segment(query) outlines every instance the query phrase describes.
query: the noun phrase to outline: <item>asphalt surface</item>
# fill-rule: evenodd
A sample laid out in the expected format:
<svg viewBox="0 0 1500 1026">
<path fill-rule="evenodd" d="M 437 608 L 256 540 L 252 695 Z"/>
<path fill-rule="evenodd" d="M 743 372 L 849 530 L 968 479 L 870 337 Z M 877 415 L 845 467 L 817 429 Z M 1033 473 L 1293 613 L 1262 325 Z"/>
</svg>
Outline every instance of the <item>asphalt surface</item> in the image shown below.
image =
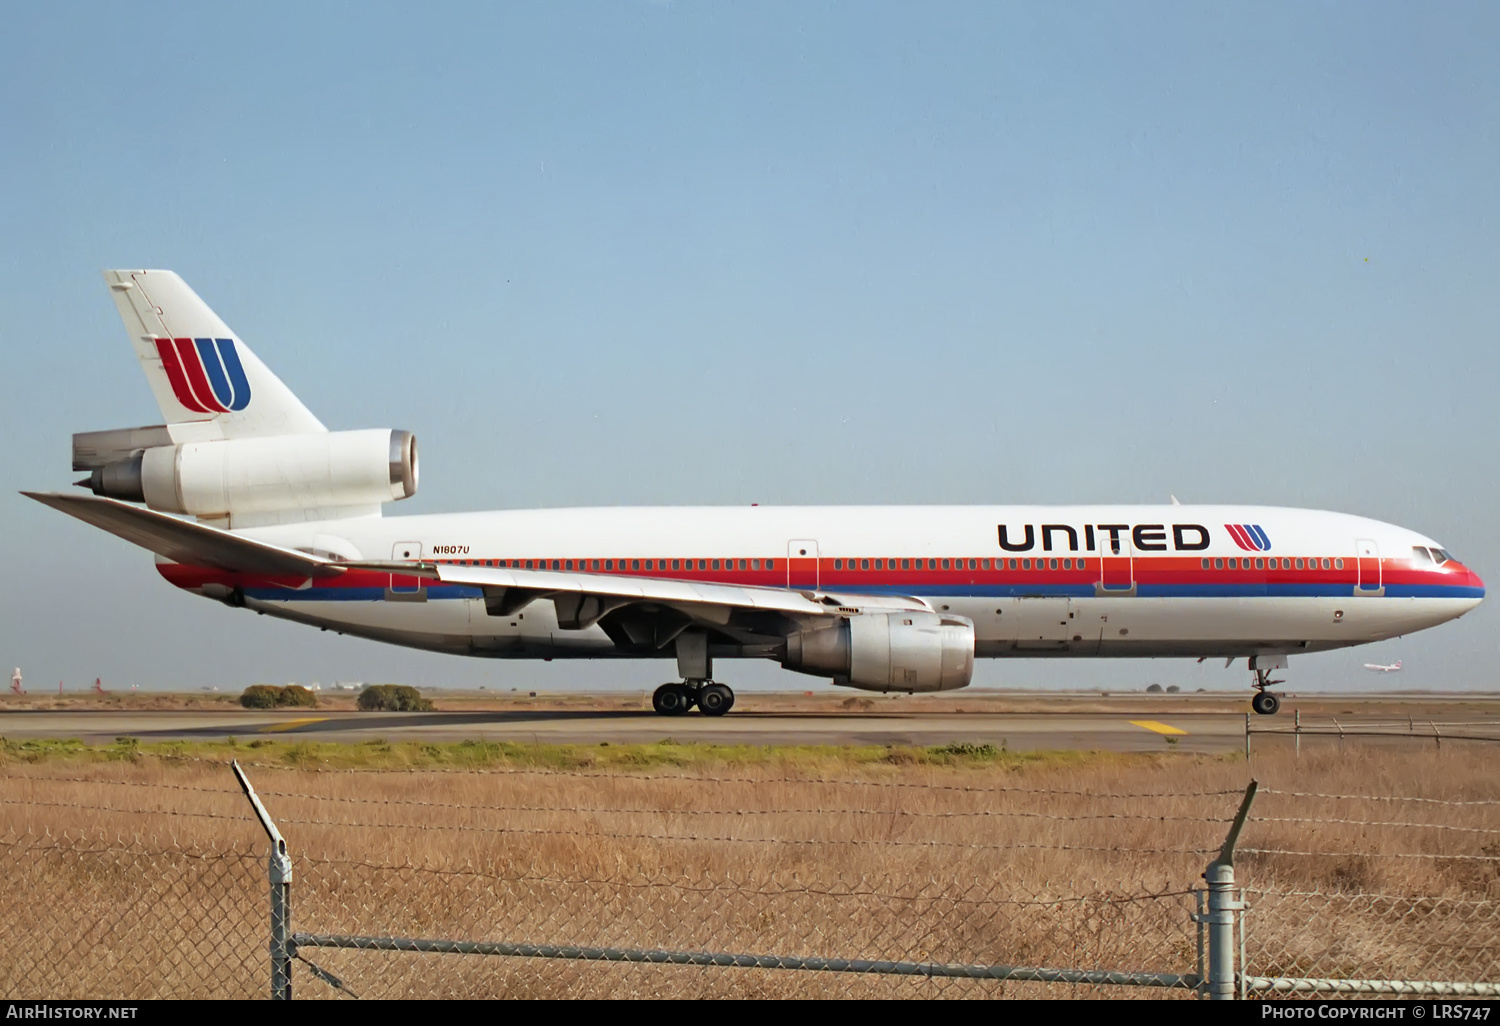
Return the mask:
<svg viewBox="0 0 1500 1026">
<path fill-rule="evenodd" d="M 669 718 L 634 709 L 517 707 L 488 710 L 402 714 L 307 710 L 286 713 L 244 710 L 5 710 L 0 713 L 0 733 L 11 739 L 74 738 L 104 744 L 121 735 L 144 741 L 266 737 L 282 739 L 355 742 L 379 737 L 391 741 L 505 740 L 550 743 L 652 743 L 669 736 L 680 742 L 731 744 L 866 745 L 937 745 L 958 741 L 1003 745 L 1011 750 L 1078 750 L 1223 752 L 1244 748 L 1247 716 L 1238 701 L 1219 701 L 1214 708 L 1123 697 L 1086 703 L 1059 701 L 1057 710 L 952 709 L 936 703 L 893 710 L 879 708 L 858 711 L 775 709 L 775 703 L 754 703 L 715 719 L 695 713 Z M 1299 723 L 1308 740 L 1363 733 L 1374 740 L 1412 734 L 1453 739 L 1483 737 L 1500 741 L 1500 701 L 1466 699 L 1449 703 L 1429 699 L 1340 699 L 1288 702 L 1279 716 L 1248 718 L 1253 731 L 1292 732 Z"/>
</svg>

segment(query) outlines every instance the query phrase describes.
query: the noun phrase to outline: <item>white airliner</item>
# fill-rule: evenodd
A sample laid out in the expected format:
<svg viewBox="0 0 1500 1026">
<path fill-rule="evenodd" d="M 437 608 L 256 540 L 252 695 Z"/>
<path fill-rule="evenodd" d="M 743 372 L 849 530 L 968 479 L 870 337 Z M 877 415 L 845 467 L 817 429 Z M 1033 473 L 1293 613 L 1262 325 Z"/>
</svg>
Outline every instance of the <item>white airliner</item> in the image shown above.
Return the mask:
<svg viewBox="0 0 1500 1026">
<path fill-rule="evenodd" d="M 1399 660 L 1392 664 L 1380 664 L 1368 663 L 1364 664 L 1364 669 L 1376 672 L 1388 673 L 1399 672 L 1402 668 L 1402 662 Z"/>
<path fill-rule="evenodd" d="M 654 707 L 663 714 L 728 712 L 734 692 L 712 679 L 715 658 L 761 658 L 847 686 L 881 692 L 929 692 L 965 687 L 976 657 L 1245 657 L 1254 676 L 1253 709 L 1269 715 L 1280 706 L 1271 674 L 1295 655 L 1383 640 L 1454 620 L 1481 602 L 1484 583 L 1431 538 L 1400 527 L 1339 513 L 1245 506 L 1085 506 L 634 508 L 516 510 L 383 518 L 382 505 L 414 494 L 418 481 L 417 449 L 410 432 L 384 429 L 330 432 L 174 272 L 121 270 L 105 275 L 166 424 L 74 435 L 73 462 L 93 494 L 25 494 L 156 553 L 160 575 L 180 587 L 235 607 L 403 646 L 495 658 L 675 658 L 681 679 L 656 690 Z"/>
</svg>

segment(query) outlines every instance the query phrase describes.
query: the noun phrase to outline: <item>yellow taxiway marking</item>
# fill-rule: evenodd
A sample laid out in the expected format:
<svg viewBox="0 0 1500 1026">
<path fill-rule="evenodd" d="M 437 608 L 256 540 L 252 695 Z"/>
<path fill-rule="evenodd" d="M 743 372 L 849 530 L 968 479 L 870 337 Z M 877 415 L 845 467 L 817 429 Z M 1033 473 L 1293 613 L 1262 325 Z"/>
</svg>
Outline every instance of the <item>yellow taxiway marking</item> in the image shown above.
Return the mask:
<svg viewBox="0 0 1500 1026">
<path fill-rule="evenodd" d="M 1130 720 L 1131 724 L 1160 734 L 1167 735 L 1185 736 L 1189 732 L 1161 722 L 1150 720 Z"/>
<path fill-rule="evenodd" d="M 310 717 L 289 720 L 259 728 L 259 732 L 278 732 L 290 730 L 302 726 L 326 720 L 329 717 Z"/>
</svg>

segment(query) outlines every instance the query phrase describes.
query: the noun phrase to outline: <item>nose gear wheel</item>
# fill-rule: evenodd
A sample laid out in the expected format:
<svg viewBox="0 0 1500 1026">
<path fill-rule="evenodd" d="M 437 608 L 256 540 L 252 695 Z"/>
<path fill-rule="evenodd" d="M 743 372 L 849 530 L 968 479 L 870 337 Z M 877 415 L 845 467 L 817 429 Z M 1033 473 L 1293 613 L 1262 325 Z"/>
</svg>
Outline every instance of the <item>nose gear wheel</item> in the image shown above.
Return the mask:
<svg viewBox="0 0 1500 1026">
<path fill-rule="evenodd" d="M 1278 712 L 1280 705 L 1280 696 L 1266 689 L 1272 686 L 1285 681 L 1271 679 L 1269 669 L 1255 669 L 1256 680 L 1253 686 L 1257 689 L 1257 693 L 1253 696 L 1251 705 L 1254 712 L 1260 715 L 1273 715 Z"/>
</svg>

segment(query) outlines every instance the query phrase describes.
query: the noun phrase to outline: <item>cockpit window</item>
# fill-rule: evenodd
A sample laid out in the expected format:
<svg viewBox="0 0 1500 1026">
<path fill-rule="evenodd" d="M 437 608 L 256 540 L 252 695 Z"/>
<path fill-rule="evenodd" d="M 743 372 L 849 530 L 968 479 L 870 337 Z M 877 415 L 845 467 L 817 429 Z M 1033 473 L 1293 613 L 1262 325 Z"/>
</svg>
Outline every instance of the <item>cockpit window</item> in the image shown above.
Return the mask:
<svg viewBox="0 0 1500 1026">
<path fill-rule="evenodd" d="M 1436 562 L 1440 565 L 1454 559 L 1446 550 L 1433 547 L 1432 554 Z"/>
<path fill-rule="evenodd" d="M 1433 560 L 1427 548 L 1420 546 L 1414 546 L 1412 550 L 1414 562 L 1421 563 L 1427 563 Z"/>
</svg>

